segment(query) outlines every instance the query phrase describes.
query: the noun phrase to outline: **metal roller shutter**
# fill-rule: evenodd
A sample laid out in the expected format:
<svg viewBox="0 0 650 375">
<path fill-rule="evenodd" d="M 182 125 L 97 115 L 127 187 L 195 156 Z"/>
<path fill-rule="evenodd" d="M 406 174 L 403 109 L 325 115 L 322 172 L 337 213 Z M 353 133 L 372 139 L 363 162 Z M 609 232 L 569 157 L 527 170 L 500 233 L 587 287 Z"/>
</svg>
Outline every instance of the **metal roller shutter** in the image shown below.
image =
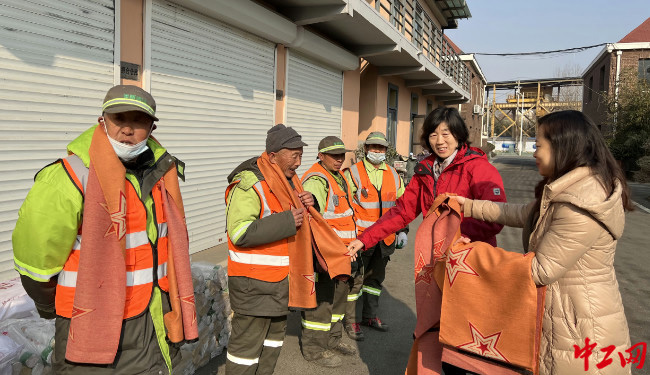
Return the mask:
<svg viewBox="0 0 650 375">
<path fill-rule="evenodd" d="M 286 125 L 294 128 L 301 134 L 303 139 L 308 145 L 304 150 L 302 166 L 297 171 L 300 177 L 315 162 L 318 152 L 317 147 L 320 140 L 329 135 L 341 136 L 341 116 L 343 71 L 326 66 L 299 54 L 289 51 L 287 79 Z"/>
<path fill-rule="evenodd" d="M 17 217 L 18 210 L 32 185 L 34 174 L 43 167 L 66 154 L 66 145 L 95 122 L 100 113 L 103 97 L 114 81 L 114 0 L 69 0 L 63 1 L 5 0 L 0 3 L 0 101 L 0 161 L 0 172 L 3 178 L 0 184 L 0 280 L 16 277 L 13 267 L 11 236 Z"/>
<path fill-rule="evenodd" d="M 154 1 L 152 9 L 151 44 L 151 92 L 157 102 L 158 116 L 161 120 L 155 135 L 170 152 L 186 163 L 186 182 L 181 184 L 188 226 L 191 252 L 200 251 L 226 241 L 224 192 L 227 186 L 227 176 L 239 163 L 264 151 L 267 130 L 273 125 L 275 97 L 274 93 L 275 45 L 253 35 L 169 2 Z"/>
</svg>

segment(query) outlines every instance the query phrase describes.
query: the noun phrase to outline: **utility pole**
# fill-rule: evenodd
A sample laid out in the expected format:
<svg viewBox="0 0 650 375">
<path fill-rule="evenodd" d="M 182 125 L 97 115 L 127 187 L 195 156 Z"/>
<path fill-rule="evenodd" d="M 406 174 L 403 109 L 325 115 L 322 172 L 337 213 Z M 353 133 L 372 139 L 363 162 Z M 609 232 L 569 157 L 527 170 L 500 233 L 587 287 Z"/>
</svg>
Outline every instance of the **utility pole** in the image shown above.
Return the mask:
<svg viewBox="0 0 650 375">
<path fill-rule="evenodd" d="M 525 146 L 525 142 L 523 138 L 523 129 L 524 109 L 524 96 L 523 92 L 521 93 L 522 99 L 521 117 L 520 120 L 520 143 L 519 154 L 521 157 L 523 150 Z"/>
<path fill-rule="evenodd" d="M 525 144 L 523 140 L 523 127 L 524 105 L 524 95 L 522 91 L 518 80 L 517 91 L 518 99 L 519 101 L 519 96 L 521 96 L 521 100 L 520 127 L 519 141 L 520 145 L 519 150 L 519 154 L 521 157 L 522 153 L 522 150 Z"/>
</svg>

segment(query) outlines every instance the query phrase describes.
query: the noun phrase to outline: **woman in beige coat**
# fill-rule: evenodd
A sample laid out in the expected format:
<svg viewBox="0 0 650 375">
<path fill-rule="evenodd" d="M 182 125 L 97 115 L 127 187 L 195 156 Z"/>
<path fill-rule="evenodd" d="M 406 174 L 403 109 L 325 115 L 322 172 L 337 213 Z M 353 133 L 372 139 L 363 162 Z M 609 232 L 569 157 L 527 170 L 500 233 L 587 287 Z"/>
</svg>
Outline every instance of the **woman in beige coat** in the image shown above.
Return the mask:
<svg viewBox="0 0 650 375">
<path fill-rule="evenodd" d="M 624 230 L 624 211 L 632 208 L 623 172 L 608 149 L 599 131 L 585 115 L 577 111 L 562 111 L 547 115 L 539 120 L 535 153 L 536 163 L 543 179 L 535 189 L 536 201 L 523 205 L 457 198 L 467 216 L 486 221 L 524 228 L 523 234 L 524 250 L 536 253 L 532 265 L 532 275 L 536 285 L 547 285 L 540 354 L 540 373 L 544 375 L 601 374 L 630 374 L 630 365 L 622 369 L 617 351 L 629 357 L 625 350 L 630 347 L 629 332 L 613 264 L 616 245 Z M 585 358 L 576 358 L 574 345 L 584 349 L 587 337 L 590 344 L 597 343 L 588 359 L 588 371 L 585 371 Z M 599 370 L 596 365 L 605 358 L 604 348 L 614 344 L 615 350 L 610 356 L 612 363 Z"/>
</svg>

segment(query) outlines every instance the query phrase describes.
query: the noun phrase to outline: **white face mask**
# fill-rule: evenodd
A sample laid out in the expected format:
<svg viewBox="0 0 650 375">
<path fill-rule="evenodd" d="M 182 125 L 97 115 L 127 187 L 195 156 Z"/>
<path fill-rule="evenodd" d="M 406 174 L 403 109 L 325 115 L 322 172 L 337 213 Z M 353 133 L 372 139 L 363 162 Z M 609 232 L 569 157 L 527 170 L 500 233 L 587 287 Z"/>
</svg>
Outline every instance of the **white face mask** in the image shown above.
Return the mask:
<svg viewBox="0 0 650 375">
<path fill-rule="evenodd" d="M 386 157 L 385 153 L 370 152 L 370 150 L 367 154 L 367 159 L 373 164 L 379 164 L 385 161 Z"/>
<path fill-rule="evenodd" d="M 105 122 L 103 122 L 108 139 L 112 146 L 115 152 L 119 159 L 123 161 L 129 161 L 133 160 L 148 149 L 147 141 L 153 129 L 153 125 L 146 138 L 142 141 L 134 145 L 125 144 L 116 140 L 109 136 L 106 127 Z"/>
</svg>

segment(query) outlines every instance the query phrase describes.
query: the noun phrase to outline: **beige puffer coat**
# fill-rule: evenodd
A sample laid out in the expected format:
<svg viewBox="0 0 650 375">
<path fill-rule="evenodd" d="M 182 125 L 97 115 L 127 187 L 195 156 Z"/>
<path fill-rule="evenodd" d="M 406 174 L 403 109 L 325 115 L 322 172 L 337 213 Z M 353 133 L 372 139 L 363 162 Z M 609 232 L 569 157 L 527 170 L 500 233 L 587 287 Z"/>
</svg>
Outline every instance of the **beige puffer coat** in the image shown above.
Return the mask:
<svg viewBox="0 0 650 375">
<path fill-rule="evenodd" d="M 624 350 L 630 347 L 629 332 L 613 264 L 617 241 L 623 233 L 625 217 L 621 198 L 622 188 L 619 183 L 610 197 L 587 167 L 580 167 L 545 186 L 542 197 L 538 221 L 530 234 L 528 250 L 536 253 L 532 265 L 532 276 L 536 284 L 547 286 L 540 355 L 540 375 L 599 374 L 630 374 L 630 366 L 621 367 L 617 351 L 628 357 Z M 534 202 L 526 205 L 467 200 L 464 206 L 465 215 L 489 222 L 495 222 L 515 227 L 523 227 L 534 208 Z M 584 359 L 575 357 L 574 344 L 583 349 L 587 337 L 598 344 L 589 358 L 589 371 L 584 371 Z M 595 365 L 604 359 L 605 353 L 599 350 L 613 344 L 617 347 L 610 357 L 614 362 L 600 370 Z"/>
</svg>

